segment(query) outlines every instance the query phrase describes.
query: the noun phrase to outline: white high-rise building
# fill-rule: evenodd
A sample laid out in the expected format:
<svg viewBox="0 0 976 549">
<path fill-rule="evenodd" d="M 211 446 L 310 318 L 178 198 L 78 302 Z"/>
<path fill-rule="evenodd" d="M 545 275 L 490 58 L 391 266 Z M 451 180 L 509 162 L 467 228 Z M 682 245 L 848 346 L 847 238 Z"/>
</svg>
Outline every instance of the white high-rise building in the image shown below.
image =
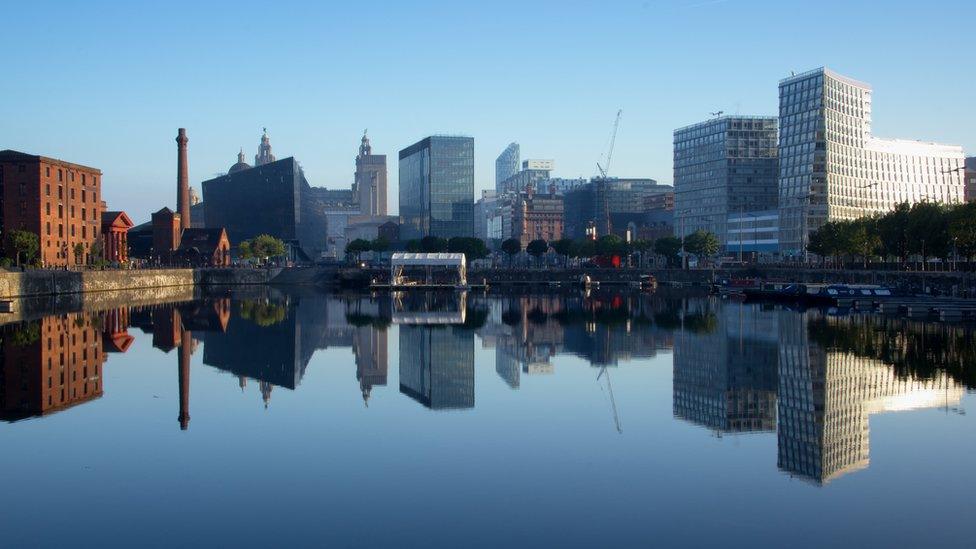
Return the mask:
<svg viewBox="0 0 976 549">
<path fill-rule="evenodd" d="M 779 86 L 780 101 L 779 176 L 780 248 L 784 255 L 804 254 L 810 233 L 827 221 L 851 219 L 889 211 L 902 202 L 916 203 L 923 200 L 945 203 L 960 203 L 964 198 L 963 149 L 957 146 L 906 140 L 883 139 L 872 136 L 872 90 L 869 85 L 838 74 L 826 68 L 820 68 L 781 80 Z"/>
</svg>

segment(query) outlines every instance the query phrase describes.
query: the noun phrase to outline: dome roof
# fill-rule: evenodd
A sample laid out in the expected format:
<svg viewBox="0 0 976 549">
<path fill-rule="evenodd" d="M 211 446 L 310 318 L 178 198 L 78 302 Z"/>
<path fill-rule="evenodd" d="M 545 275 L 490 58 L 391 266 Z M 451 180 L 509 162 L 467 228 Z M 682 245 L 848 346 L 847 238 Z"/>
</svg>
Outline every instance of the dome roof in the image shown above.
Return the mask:
<svg viewBox="0 0 976 549">
<path fill-rule="evenodd" d="M 245 170 L 249 169 L 252 167 L 244 161 L 245 157 L 242 149 L 238 156 L 238 162 L 231 166 L 229 170 L 228 169 L 228 174 L 233 174 Z"/>
</svg>

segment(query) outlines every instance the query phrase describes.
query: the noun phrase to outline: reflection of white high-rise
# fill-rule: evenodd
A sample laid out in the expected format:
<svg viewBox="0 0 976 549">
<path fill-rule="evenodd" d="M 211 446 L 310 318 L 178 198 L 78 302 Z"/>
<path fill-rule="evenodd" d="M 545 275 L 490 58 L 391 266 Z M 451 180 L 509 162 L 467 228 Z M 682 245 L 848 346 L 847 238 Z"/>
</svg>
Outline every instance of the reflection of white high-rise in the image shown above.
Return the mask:
<svg viewBox="0 0 976 549">
<path fill-rule="evenodd" d="M 872 90 L 870 85 L 842 76 L 824 67 L 781 80 L 779 87 L 780 100 L 779 177 L 780 245 L 785 254 L 799 254 L 805 249 L 809 233 L 827 221 L 858 218 L 867 215 L 889 211 L 898 203 L 928 201 L 955 203 L 963 201 L 964 186 L 962 166 L 964 159 L 962 147 L 915 141 L 883 139 L 872 136 Z"/>
<path fill-rule="evenodd" d="M 821 484 L 850 472 L 866 468 L 869 462 L 869 415 L 876 413 L 958 405 L 964 392 L 963 387 L 944 373 L 930 379 L 897 376 L 893 366 L 877 360 L 859 357 L 851 353 L 827 351 L 809 340 L 807 316 L 791 314 L 780 318 L 780 327 L 778 449 L 778 465 L 780 469 Z"/>
</svg>

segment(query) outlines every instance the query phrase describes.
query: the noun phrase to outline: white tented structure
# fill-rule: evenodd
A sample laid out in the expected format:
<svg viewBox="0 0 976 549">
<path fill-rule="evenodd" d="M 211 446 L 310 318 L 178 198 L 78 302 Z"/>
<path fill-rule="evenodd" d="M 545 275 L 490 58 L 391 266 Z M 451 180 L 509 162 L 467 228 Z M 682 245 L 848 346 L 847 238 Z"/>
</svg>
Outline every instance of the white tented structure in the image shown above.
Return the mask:
<svg viewBox="0 0 976 549">
<path fill-rule="evenodd" d="M 392 255 L 391 262 L 391 286 L 405 286 L 418 283 L 409 281 L 404 275 L 404 269 L 409 268 L 422 268 L 425 272 L 425 279 L 422 284 L 430 284 L 433 269 L 447 269 L 456 270 L 458 277 L 457 286 L 467 286 L 465 254 L 459 253 L 407 253 L 397 252 Z"/>
</svg>

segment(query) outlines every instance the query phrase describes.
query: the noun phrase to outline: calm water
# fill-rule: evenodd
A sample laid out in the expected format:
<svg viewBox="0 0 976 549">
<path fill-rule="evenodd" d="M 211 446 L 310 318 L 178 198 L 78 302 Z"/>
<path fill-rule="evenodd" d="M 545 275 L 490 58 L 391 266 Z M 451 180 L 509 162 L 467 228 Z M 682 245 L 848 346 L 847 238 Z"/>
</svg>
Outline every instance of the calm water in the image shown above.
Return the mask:
<svg viewBox="0 0 976 549">
<path fill-rule="evenodd" d="M 2 330 L 0 473 L 6 503 L 0 517 L 0 544 L 6 547 L 82 545 L 219 546 L 649 546 L 976 546 L 971 519 L 976 498 L 976 416 L 967 413 L 976 385 L 976 346 L 971 332 L 958 328 L 690 298 L 603 293 L 506 296 L 427 294 L 370 297 L 261 290 L 183 303 L 55 315 Z"/>
</svg>

